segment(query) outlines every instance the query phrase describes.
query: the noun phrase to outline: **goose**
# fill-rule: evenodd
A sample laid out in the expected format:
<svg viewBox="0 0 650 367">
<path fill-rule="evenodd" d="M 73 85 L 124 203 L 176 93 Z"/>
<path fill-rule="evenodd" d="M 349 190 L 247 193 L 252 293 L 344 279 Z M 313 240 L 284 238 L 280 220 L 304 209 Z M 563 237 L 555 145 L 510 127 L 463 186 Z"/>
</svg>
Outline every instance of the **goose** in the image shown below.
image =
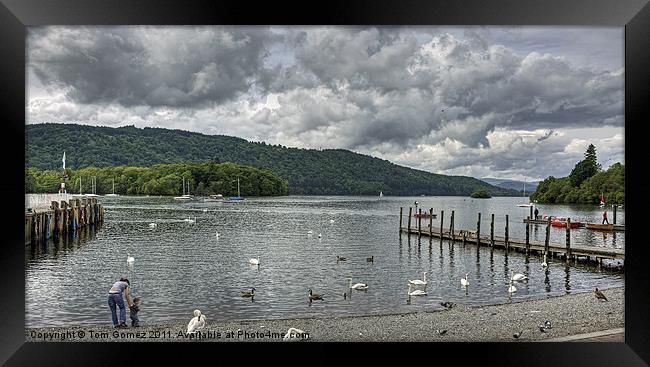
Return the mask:
<svg viewBox="0 0 650 367">
<path fill-rule="evenodd" d="M 453 302 L 446 301 L 444 302 L 439 303 L 444 307 L 448 309 L 451 308 L 455 305 Z"/>
<path fill-rule="evenodd" d="M 447 332 L 447 330 L 446 329 L 442 330 L 437 329 L 436 332 L 440 335 L 442 336 L 446 334 Z"/>
<path fill-rule="evenodd" d="M 149 223 L 149 227 L 152 228 L 156 228 L 157 226 L 157 224 L 155 223 Z"/>
<path fill-rule="evenodd" d="M 517 339 L 522 335 L 523 331 L 519 331 L 521 332 L 518 332 L 514 334 L 513 335 L 514 338 Z"/>
<path fill-rule="evenodd" d="M 547 320 L 544 323 L 545 328 L 547 329 L 551 329 L 552 327 L 551 321 Z"/>
<path fill-rule="evenodd" d="M 595 289 L 595 295 L 596 299 L 603 301 L 608 301 L 605 295 L 600 291 L 599 291 L 597 287 Z"/>
<path fill-rule="evenodd" d="M 545 333 L 546 331 L 546 329 L 544 325 L 538 325 L 540 332 Z"/>
<path fill-rule="evenodd" d="M 510 283 L 509 282 L 508 293 L 513 293 L 517 291 L 517 289 L 513 284 L 512 279 Z"/>
<path fill-rule="evenodd" d="M 373 255 L 370 257 L 366 258 L 366 261 L 369 262 L 374 262 L 374 255 Z"/>
<path fill-rule="evenodd" d="M 345 301 L 347 298 L 347 292 L 344 292 L 343 295 Z"/>
<path fill-rule="evenodd" d="M 415 285 L 422 285 L 426 286 L 427 284 L 426 276 L 427 272 L 423 272 L 423 278 L 422 280 L 418 279 L 414 280 L 410 280 L 409 283 Z"/>
<path fill-rule="evenodd" d="M 528 279 L 525 275 L 520 273 L 514 274 L 514 270 L 512 270 L 511 273 L 511 280 L 518 281 L 524 280 Z"/>
<path fill-rule="evenodd" d="M 311 288 L 310 290 L 309 288 L 309 297 L 310 301 L 315 300 L 323 300 L 323 295 L 322 295 L 318 293 L 313 293 Z"/>
<path fill-rule="evenodd" d="M 409 296 L 422 296 L 427 294 L 426 292 L 422 290 L 419 290 L 411 291 L 412 284 L 408 284 L 408 290 L 407 292 Z"/>
<path fill-rule="evenodd" d="M 337 255 L 337 262 L 340 261 L 345 261 L 348 259 L 345 257 L 341 257 Z"/>
<path fill-rule="evenodd" d="M 205 326 L 206 319 L 205 315 L 203 315 L 199 309 L 193 311 L 193 313 L 195 317 L 192 318 L 188 324 L 187 330 L 187 334 L 194 333 L 201 329 Z"/>
<path fill-rule="evenodd" d="M 297 341 L 303 338 L 308 338 L 308 334 L 307 334 L 302 330 L 295 328 L 292 327 L 288 329 L 283 338 L 283 341 Z"/>
<path fill-rule="evenodd" d="M 542 267 L 544 268 L 548 266 L 546 259 L 546 254 L 544 254 L 543 258 L 543 262 L 541 264 Z"/>
<path fill-rule="evenodd" d="M 249 259 L 249 264 L 252 265 L 259 265 L 260 261 L 259 262 L 259 258 L 253 258 Z"/>
<path fill-rule="evenodd" d="M 467 287 L 465 286 L 469 286 L 469 282 L 467 278 L 468 278 L 468 274 L 467 272 L 464 278 L 461 278 L 460 282 L 462 286 Z"/>
<path fill-rule="evenodd" d="M 131 256 L 127 253 L 127 263 L 133 263 L 135 259 L 133 258 L 135 257 Z"/>
<path fill-rule="evenodd" d="M 241 297 L 251 298 L 254 297 L 255 288 L 251 288 L 251 291 L 241 291 Z"/>
<path fill-rule="evenodd" d="M 364 283 L 357 283 L 353 285 L 352 282 L 352 278 L 348 278 L 349 282 L 349 287 L 350 289 L 361 290 L 366 290 L 368 289 L 368 285 Z"/>
</svg>

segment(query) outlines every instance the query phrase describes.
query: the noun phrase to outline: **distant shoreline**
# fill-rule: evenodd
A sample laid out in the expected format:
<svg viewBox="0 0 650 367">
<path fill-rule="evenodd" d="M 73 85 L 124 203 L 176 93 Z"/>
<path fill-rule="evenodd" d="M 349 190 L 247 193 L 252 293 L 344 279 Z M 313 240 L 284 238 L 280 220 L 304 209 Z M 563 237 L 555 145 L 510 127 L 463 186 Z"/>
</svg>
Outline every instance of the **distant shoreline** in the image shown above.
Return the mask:
<svg viewBox="0 0 650 367">
<path fill-rule="evenodd" d="M 461 341 L 540 341 L 624 327 L 624 287 L 602 289 L 608 298 L 609 302 L 601 302 L 595 299 L 593 291 L 496 305 L 469 307 L 459 304 L 450 309 L 414 313 L 318 318 L 307 318 L 256 320 L 213 321 L 214 317 L 206 314 L 207 324 L 199 335 L 192 337 L 184 336 L 188 320 L 150 325 L 146 324 L 146 312 L 140 315 L 143 327 L 116 329 L 109 325 L 97 325 L 41 328 L 25 328 L 25 341 L 107 342 L 112 341 L 279 341 L 291 326 L 309 334 L 307 341 Z M 546 320 L 551 320 L 552 328 L 543 333 L 537 327 Z M 521 338 L 515 339 L 512 334 L 523 331 Z M 443 336 L 435 330 L 448 330 Z M 416 296 L 411 302 L 417 302 Z M 83 338 L 78 337 L 81 331 Z"/>
</svg>

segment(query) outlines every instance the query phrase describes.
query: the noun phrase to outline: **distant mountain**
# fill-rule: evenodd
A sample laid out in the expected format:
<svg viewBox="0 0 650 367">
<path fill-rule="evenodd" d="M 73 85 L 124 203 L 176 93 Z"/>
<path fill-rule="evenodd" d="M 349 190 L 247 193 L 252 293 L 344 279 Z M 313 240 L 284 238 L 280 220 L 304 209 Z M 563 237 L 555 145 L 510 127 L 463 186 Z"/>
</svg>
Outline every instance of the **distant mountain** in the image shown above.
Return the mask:
<svg viewBox="0 0 650 367">
<path fill-rule="evenodd" d="M 26 125 L 26 166 L 41 169 L 60 169 L 62 153 L 66 151 L 66 165 L 71 168 L 119 166 L 151 166 L 157 164 L 183 163 L 213 161 L 233 163 L 268 169 L 288 181 L 289 194 L 328 195 L 378 195 L 381 190 L 386 195 L 454 195 L 467 196 L 483 188 L 492 196 L 517 196 L 518 192 L 494 186 L 474 178 L 465 176 L 446 176 L 400 166 L 385 160 L 340 149 L 328 149 L 322 150 L 291 148 L 259 142 L 251 142 L 237 137 L 208 135 L 180 130 L 173 130 L 158 128 L 138 128 L 131 126 L 116 128 L 71 124 L 59 124 L 46 123 Z"/>
<path fill-rule="evenodd" d="M 521 192 L 524 188 L 524 181 L 512 180 L 508 179 L 486 178 L 481 178 L 481 180 L 495 186 L 507 189 L 511 189 L 516 190 Z M 531 193 L 535 191 L 540 181 L 525 181 L 525 188 L 527 193 Z"/>
</svg>

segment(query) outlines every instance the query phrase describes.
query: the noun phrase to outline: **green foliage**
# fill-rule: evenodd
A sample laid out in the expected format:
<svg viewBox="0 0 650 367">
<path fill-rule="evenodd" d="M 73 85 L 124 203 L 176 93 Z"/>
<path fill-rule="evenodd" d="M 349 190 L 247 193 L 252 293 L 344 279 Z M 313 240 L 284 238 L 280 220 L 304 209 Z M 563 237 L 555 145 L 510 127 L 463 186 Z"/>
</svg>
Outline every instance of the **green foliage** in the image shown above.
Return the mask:
<svg viewBox="0 0 650 367">
<path fill-rule="evenodd" d="M 75 171 L 67 169 L 69 177 L 66 183 L 66 188 L 69 193 L 79 193 L 80 179 L 82 193 L 90 193 L 92 176 L 96 178 L 96 194 L 102 195 L 112 193 L 113 178 L 115 181 L 115 193 L 122 195 L 159 195 L 176 196 L 182 194 L 183 177 L 189 185 L 191 194 L 202 195 L 221 194 L 225 196 L 233 196 L 237 194 L 237 178 L 240 179 L 242 196 L 263 196 L 286 195 L 288 191 L 288 186 L 287 182 L 268 170 L 228 163 L 220 163 L 212 162 L 180 164 L 161 164 L 148 167 L 117 166 L 100 168 L 88 167 Z M 60 171 L 29 168 L 25 169 L 26 184 L 26 192 L 34 193 L 51 192 L 57 192 L 61 182 Z"/>
<path fill-rule="evenodd" d="M 138 129 L 132 126 L 113 128 L 71 124 L 47 124 L 27 124 L 26 166 L 35 168 L 55 170 L 60 167 L 62 151 L 67 151 L 67 165 L 76 169 L 84 167 L 136 166 L 141 167 L 163 164 L 215 161 L 220 162 L 230 162 L 270 170 L 288 182 L 290 194 L 331 195 L 378 195 L 380 190 L 386 195 L 466 195 L 483 188 L 494 196 L 518 196 L 517 191 L 496 187 L 471 177 L 441 175 L 399 166 L 388 161 L 339 149 L 316 150 L 293 148 L 263 143 L 249 142 L 243 139 L 225 136 L 212 136 L 178 130 L 155 128 Z M 196 189 L 214 192 L 232 192 L 232 185 L 223 177 L 215 177 L 209 180 L 201 179 L 195 183 L 203 182 L 204 186 Z M 242 182 L 242 189 L 256 191 L 255 185 L 262 185 L 266 178 L 260 176 L 257 180 Z M 141 185 L 128 187 L 133 192 L 142 192 L 146 189 Z M 157 183 L 164 192 L 168 186 L 161 177 Z M 137 173 L 125 173 L 130 180 L 137 181 Z M 146 190 L 155 190 L 155 183 L 151 183 Z"/>
<path fill-rule="evenodd" d="M 488 190 L 481 189 L 471 194 L 471 197 L 474 198 L 491 198 L 491 197 L 487 191 Z"/>
<path fill-rule="evenodd" d="M 594 175 L 601 170 L 601 166 L 597 162 L 596 149 L 594 145 L 590 144 L 585 153 L 585 159 L 581 161 L 577 164 L 569 175 L 569 179 L 572 187 L 578 187 L 586 180 Z"/>
</svg>

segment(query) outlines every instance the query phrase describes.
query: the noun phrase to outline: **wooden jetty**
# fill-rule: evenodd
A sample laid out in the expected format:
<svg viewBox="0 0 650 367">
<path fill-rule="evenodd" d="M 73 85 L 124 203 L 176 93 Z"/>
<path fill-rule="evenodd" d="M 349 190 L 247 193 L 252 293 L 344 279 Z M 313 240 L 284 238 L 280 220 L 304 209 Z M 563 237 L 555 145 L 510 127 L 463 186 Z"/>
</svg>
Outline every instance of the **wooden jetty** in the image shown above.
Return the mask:
<svg viewBox="0 0 650 367">
<path fill-rule="evenodd" d="M 546 225 L 547 221 L 546 219 L 536 219 L 538 220 L 524 218 L 523 221 L 524 224 L 537 224 Z M 614 224 L 613 227 L 613 231 L 625 232 L 625 225 L 623 224 Z M 584 223 L 582 221 L 578 227 L 581 228 L 586 228 L 586 224 L 595 224 L 593 223 Z M 601 224 L 599 223 L 594 223 L 597 224 Z"/>
<path fill-rule="evenodd" d="M 407 227 L 402 227 L 401 208 L 400 209 L 400 233 L 405 233 L 409 235 L 425 236 L 442 240 L 459 241 L 464 244 L 469 243 L 478 245 L 477 251 L 481 246 L 504 249 L 508 251 L 512 250 L 518 252 L 542 254 L 546 254 L 552 257 L 562 257 L 568 262 L 572 259 L 576 260 L 581 257 L 601 263 L 603 259 L 625 260 L 625 251 L 621 249 L 571 244 L 570 225 L 566 229 L 566 240 L 565 244 L 550 243 L 550 237 L 551 219 L 537 220 L 523 219 L 526 226 L 526 240 L 520 240 L 509 238 L 509 224 L 507 215 L 504 232 L 504 236 L 498 236 L 494 234 L 494 214 L 491 218 L 490 235 L 481 235 L 480 224 L 481 216 L 479 212 L 476 228 L 472 230 L 466 229 L 455 229 L 453 225 L 454 211 L 452 211 L 451 224 L 446 230 L 442 220 L 445 211 L 441 211 L 441 226 L 434 228 L 432 224 L 426 230 L 422 230 L 418 218 L 418 225 L 411 227 L 410 218 Z M 530 239 L 530 224 L 542 224 L 546 226 L 545 241 L 535 241 Z M 566 220 L 570 223 L 570 217 Z"/>
<path fill-rule="evenodd" d="M 74 198 L 67 201 L 52 201 L 50 207 L 26 212 L 25 217 L 25 244 L 34 244 L 39 243 L 53 237 L 70 234 L 86 226 L 98 225 L 103 222 L 105 210 L 102 204 L 97 202 L 97 198 Z"/>
</svg>

